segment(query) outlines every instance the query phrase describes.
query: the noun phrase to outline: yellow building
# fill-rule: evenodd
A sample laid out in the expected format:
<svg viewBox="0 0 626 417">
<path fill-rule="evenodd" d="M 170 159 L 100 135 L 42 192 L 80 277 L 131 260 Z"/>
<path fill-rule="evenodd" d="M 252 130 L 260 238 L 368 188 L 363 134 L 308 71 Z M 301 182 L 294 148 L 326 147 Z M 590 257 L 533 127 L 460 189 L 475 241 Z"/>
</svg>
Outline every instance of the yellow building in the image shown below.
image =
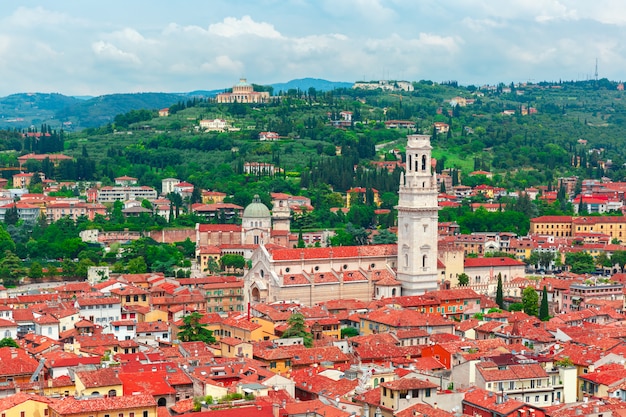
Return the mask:
<svg viewBox="0 0 626 417">
<path fill-rule="evenodd" d="M 261 331 L 263 340 L 272 340 L 276 338 L 275 333 L 275 325 L 272 321 L 257 317 L 252 317 L 250 322 L 257 324 L 261 326 Z"/>
<path fill-rule="evenodd" d="M 412 378 L 404 378 L 388 382 L 384 382 L 380 384 L 381 388 L 381 395 L 380 404 L 387 409 L 396 410 L 402 409 L 417 402 L 428 403 L 436 396 L 438 385 L 424 379 Z"/>
<path fill-rule="evenodd" d="M 570 237 L 573 235 L 572 224 L 573 218 L 570 216 L 541 216 L 530 220 L 530 234 L 549 235 L 557 237 Z"/>
<path fill-rule="evenodd" d="M 215 191 L 202 191 L 201 197 L 202 199 L 202 203 L 205 204 L 211 204 L 222 203 L 224 202 L 224 198 L 227 196 L 226 193 L 219 192 Z"/>
<path fill-rule="evenodd" d="M 367 188 L 363 187 L 357 187 L 348 190 L 346 194 L 346 207 L 350 208 L 353 201 L 358 200 L 366 201 Z M 371 190 L 373 194 L 373 201 L 376 207 L 380 206 L 380 201 L 379 194 L 378 190 L 372 188 Z"/>
<path fill-rule="evenodd" d="M 75 372 L 75 378 L 76 391 L 79 396 L 101 395 L 112 396 L 121 396 L 123 393 L 123 384 L 118 375 L 118 369 L 114 368 L 104 368 L 103 369 Z"/>
<path fill-rule="evenodd" d="M 591 216 L 587 217 L 584 216 L 580 217 L 574 217 L 572 221 L 573 235 L 592 233 L 599 233 L 609 235 L 612 239 L 625 240 L 626 234 L 626 219 L 622 216 Z"/>
<path fill-rule="evenodd" d="M 34 394 L 16 393 L 16 394 L 0 399 L 0 414 L 4 417 L 43 417 L 48 415 L 48 408 L 53 399 Z"/>
<path fill-rule="evenodd" d="M 131 305 L 150 306 L 149 292 L 147 290 L 131 285 L 126 286 L 110 290 L 111 296 L 119 299 L 122 306 Z"/>
<path fill-rule="evenodd" d="M 241 319 L 230 317 L 221 322 L 221 328 L 216 337 L 218 340 L 222 337 L 230 337 L 239 339 L 247 342 L 251 342 L 269 340 L 273 338 L 273 327 L 271 330 L 271 334 L 264 325 L 253 321 L 249 321 L 245 318 Z"/>
<path fill-rule="evenodd" d="M 321 318 L 306 320 L 305 324 L 309 327 L 311 334 L 312 332 L 314 339 L 318 333 L 328 337 L 336 339 L 341 339 L 341 334 L 340 323 L 338 319 L 334 317 L 328 317 L 326 318 Z"/>
<path fill-rule="evenodd" d="M 144 319 L 143 321 L 148 322 L 163 322 L 167 323 L 168 321 L 168 311 L 164 310 L 152 309 L 154 310 L 152 310 L 145 314 Z"/>
<path fill-rule="evenodd" d="M 238 339 L 227 337 L 222 337 L 220 340 L 220 344 L 221 356 L 231 358 L 237 357 L 244 358 L 253 358 L 253 348 L 252 344 L 243 341 Z"/>
<path fill-rule="evenodd" d="M 152 395 L 139 394 L 127 396 L 91 398 L 78 400 L 73 397 L 67 397 L 50 405 L 50 417 L 103 417 L 107 415 L 119 417 L 157 417 L 157 405 L 155 400 Z"/>
<path fill-rule="evenodd" d="M 57 378 L 47 379 L 44 383 L 37 381 L 27 385 L 22 385 L 22 393 L 38 394 L 36 393 L 42 394 L 48 397 L 57 396 L 66 396 L 72 394 L 76 391 L 75 384 L 70 378 L 70 377 L 66 375 Z"/>
</svg>

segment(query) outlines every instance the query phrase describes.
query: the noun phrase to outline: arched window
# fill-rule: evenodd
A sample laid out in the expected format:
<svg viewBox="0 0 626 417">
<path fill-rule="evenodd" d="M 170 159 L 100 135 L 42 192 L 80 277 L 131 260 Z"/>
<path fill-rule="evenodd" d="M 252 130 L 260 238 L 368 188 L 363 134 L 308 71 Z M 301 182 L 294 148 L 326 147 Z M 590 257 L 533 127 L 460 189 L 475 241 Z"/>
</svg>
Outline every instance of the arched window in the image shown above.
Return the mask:
<svg viewBox="0 0 626 417">
<path fill-rule="evenodd" d="M 393 288 L 392 291 L 392 296 L 394 296 L 395 298 L 396 294 L 396 288 Z"/>
<path fill-rule="evenodd" d="M 112 389 L 113 390 L 109 390 L 107 395 L 109 396 L 107 397 L 116 397 L 117 393 L 116 390 Z"/>
<path fill-rule="evenodd" d="M 422 267 L 424 268 L 426 267 L 427 255 L 423 255 L 422 260 Z"/>
<path fill-rule="evenodd" d="M 411 170 L 412 162 L 412 155 L 408 155 L 408 166 L 407 164 L 409 171 Z"/>
<path fill-rule="evenodd" d="M 405 267 L 408 267 L 409 259 L 408 261 L 409 257 L 408 259 L 408 254 L 404 254 L 404 259 Z"/>
<path fill-rule="evenodd" d="M 162 397 L 158 399 L 157 404 L 158 407 L 162 407 L 166 406 L 167 403 L 165 398 L 163 397 Z"/>
<path fill-rule="evenodd" d="M 426 155 L 422 155 L 422 171 L 426 171 Z"/>
<path fill-rule="evenodd" d="M 380 379 L 376 378 L 374 380 L 374 388 L 376 388 L 379 384 L 379 380 Z"/>
</svg>

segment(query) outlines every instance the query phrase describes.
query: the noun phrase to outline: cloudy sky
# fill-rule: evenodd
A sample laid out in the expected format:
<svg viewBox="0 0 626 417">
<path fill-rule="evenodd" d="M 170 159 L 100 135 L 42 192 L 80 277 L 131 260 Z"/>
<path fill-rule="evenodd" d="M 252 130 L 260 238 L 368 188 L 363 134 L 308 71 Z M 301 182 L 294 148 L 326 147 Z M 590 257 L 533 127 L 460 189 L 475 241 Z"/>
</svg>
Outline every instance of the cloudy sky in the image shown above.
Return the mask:
<svg viewBox="0 0 626 417">
<path fill-rule="evenodd" d="M 57 92 L 68 95 L 95 95 L 122 92 L 180 92 L 228 88 L 245 76 L 250 83 L 267 84 L 308 77 L 351 82 L 364 79 L 455 80 L 464 85 L 506 82 L 553 80 L 581 80 L 593 77 L 597 58 L 599 76 L 615 80 L 626 80 L 626 0 L 243 0 L 118 0 L 96 1 L 74 0 L 0 0 L 0 96 L 21 92 Z"/>
</svg>

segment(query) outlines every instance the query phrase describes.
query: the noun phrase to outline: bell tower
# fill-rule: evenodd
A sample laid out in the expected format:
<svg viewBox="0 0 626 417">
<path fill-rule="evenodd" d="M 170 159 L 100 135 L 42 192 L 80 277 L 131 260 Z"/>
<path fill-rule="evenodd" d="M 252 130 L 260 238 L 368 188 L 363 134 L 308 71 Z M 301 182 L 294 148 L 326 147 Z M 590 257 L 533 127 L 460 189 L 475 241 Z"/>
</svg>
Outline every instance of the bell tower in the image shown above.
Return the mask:
<svg viewBox="0 0 626 417">
<path fill-rule="evenodd" d="M 406 171 L 400 178 L 398 210 L 398 246 L 397 279 L 402 285 L 402 295 L 420 295 L 427 291 L 438 289 L 437 263 L 438 217 L 438 193 L 436 177 L 431 165 L 431 154 L 432 148 L 429 135 L 408 135 L 406 151 Z"/>
</svg>

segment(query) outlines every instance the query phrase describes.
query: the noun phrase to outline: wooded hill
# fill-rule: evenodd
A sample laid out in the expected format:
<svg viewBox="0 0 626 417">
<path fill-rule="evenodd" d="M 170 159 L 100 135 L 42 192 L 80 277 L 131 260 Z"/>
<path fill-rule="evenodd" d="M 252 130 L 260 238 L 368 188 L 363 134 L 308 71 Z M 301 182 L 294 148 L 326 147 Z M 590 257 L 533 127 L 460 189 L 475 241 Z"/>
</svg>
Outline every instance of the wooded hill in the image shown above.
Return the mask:
<svg viewBox="0 0 626 417">
<path fill-rule="evenodd" d="M 108 184 L 116 176 L 129 175 L 139 178 L 141 183 L 159 188 L 161 178 L 176 177 L 206 189 L 217 189 L 232 194 L 245 188 L 246 193 L 276 191 L 299 193 L 301 189 L 329 185 L 336 191 L 344 191 L 354 186 L 375 187 L 382 193 L 397 191 L 397 174 L 371 168 L 369 161 L 396 158 L 388 152 L 394 149 L 402 151 L 406 130 L 386 129 L 385 121 L 400 119 L 414 121 L 419 132 L 432 134 L 434 121 L 450 125 L 449 133 L 433 135 L 434 154 L 439 160 L 438 169 L 455 168 L 466 174 L 479 169 L 494 172 L 494 179 L 464 177 L 462 182 L 483 181 L 511 189 L 541 184 L 555 186 L 557 177 L 571 175 L 593 178 L 607 176 L 615 180 L 624 180 L 626 113 L 623 91 L 618 91 L 618 84 L 607 80 L 584 82 L 543 83 L 521 86 L 499 85 L 490 89 L 479 89 L 473 86 L 460 86 L 453 82 L 438 84 L 427 81 L 415 82 L 413 92 L 392 92 L 339 89 L 325 92 L 291 89 L 270 103 L 261 105 L 218 104 L 209 99 L 187 98 L 170 103 L 170 116 L 160 118 L 155 110 L 135 110 L 116 116 L 111 124 L 64 134 L 66 153 L 91 163 L 92 172 L 81 171 L 81 178 L 71 178 L 72 169 L 59 169 L 48 173 L 52 178 L 101 180 Z M 32 151 L 28 145 L 10 132 L 3 132 L 8 139 L 0 143 L 2 149 L 19 151 L 0 156 L 3 165 L 14 165 L 18 154 Z M 243 176 L 243 162 L 272 162 L 283 172 L 271 178 Z M 227 132 L 205 132 L 198 129 L 201 119 L 225 119 L 235 130 Z M 260 142 L 257 135 L 262 131 L 276 131 L 282 138 L 275 142 Z M 342 128 L 332 126 L 331 121 L 341 120 L 343 111 L 352 112 L 352 122 Z M 466 106 L 450 106 L 450 100 L 457 97 L 474 101 Z"/>
</svg>

